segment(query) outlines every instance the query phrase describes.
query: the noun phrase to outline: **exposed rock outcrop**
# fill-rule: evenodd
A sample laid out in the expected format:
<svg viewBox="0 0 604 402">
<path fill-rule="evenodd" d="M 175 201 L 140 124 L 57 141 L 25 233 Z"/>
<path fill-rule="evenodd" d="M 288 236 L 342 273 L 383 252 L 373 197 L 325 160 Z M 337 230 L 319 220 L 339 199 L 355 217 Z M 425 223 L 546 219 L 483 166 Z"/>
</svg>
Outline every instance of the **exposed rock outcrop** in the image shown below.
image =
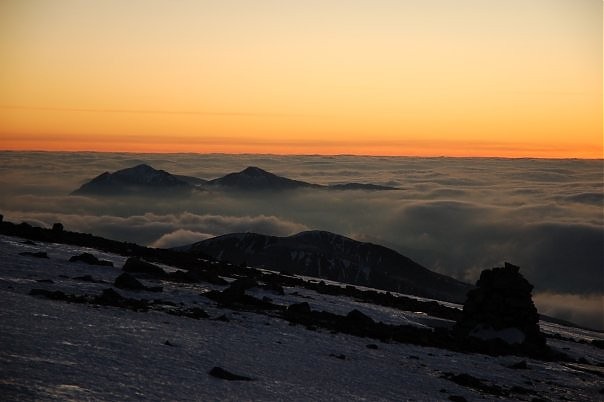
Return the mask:
<svg viewBox="0 0 604 402">
<path fill-rule="evenodd" d="M 468 292 L 468 296 L 463 309 L 463 315 L 456 325 L 456 330 L 463 335 L 487 341 L 495 340 L 502 341 L 510 345 L 520 345 L 538 349 L 545 347 L 545 336 L 540 332 L 538 324 L 539 318 L 537 310 L 532 300 L 531 294 L 533 287 L 519 272 L 519 267 L 506 263 L 504 267 L 484 270 L 476 284 L 476 288 Z"/>
</svg>

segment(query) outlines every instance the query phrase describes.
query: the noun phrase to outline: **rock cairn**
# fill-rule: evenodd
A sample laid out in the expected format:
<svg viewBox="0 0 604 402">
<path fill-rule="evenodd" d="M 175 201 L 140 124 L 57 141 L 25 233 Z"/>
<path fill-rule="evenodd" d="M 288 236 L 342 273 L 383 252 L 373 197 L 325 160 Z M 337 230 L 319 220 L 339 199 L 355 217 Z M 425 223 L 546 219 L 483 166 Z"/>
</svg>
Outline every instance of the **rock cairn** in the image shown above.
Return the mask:
<svg viewBox="0 0 604 402">
<path fill-rule="evenodd" d="M 498 339 L 509 344 L 519 344 L 525 347 L 536 348 L 541 348 L 545 346 L 545 338 L 538 326 L 539 316 L 531 295 L 533 287 L 519 272 L 519 267 L 506 262 L 504 267 L 484 270 L 476 284 L 476 288 L 468 292 L 467 299 L 463 309 L 463 316 L 457 321 L 456 329 L 464 335 L 485 340 L 491 340 Z"/>
</svg>

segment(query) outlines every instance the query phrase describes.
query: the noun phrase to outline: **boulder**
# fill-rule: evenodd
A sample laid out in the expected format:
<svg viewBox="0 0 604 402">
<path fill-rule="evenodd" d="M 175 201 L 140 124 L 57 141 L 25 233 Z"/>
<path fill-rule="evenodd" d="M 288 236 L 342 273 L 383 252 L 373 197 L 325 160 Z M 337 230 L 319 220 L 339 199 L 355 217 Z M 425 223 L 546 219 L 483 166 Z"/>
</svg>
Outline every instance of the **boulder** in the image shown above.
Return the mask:
<svg viewBox="0 0 604 402">
<path fill-rule="evenodd" d="M 119 276 L 115 279 L 114 284 L 117 288 L 131 290 L 142 290 L 149 291 L 160 292 L 164 289 L 161 287 L 150 287 L 146 286 L 134 277 L 128 273 L 124 272 Z"/>
<path fill-rule="evenodd" d="M 145 286 L 139 281 L 131 275 L 127 273 L 123 273 L 117 277 L 114 282 L 114 286 L 121 289 L 136 290 L 146 290 L 146 286 Z"/>
<path fill-rule="evenodd" d="M 374 320 L 370 317 L 356 309 L 354 309 L 347 314 L 346 318 L 349 324 L 358 326 L 363 327 L 370 326 L 375 324 Z"/>
<path fill-rule="evenodd" d="M 95 256 L 89 253 L 85 252 L 84 253 L 70 257 L 69 262 L 83 262 L 90 265 L 107 266 L 113 266 L 112 261 L 100 260 Z"/>
<path fill-rule="evenodd" d="M 207 373 L 214 377 L 226 380 L 233 381 L 250 381 L 253 380 L 249 377 L 244 376 L 232 373 L 220 367 L 214 367 Z"/>
<path fill-rule="evenodd" d="M 539 316 L 531 295 L 533 287 L 519 272 L 519 267 L 506 263 L 504 267 L 484 270 L 476 284 L 476 288 L 468 292 L 467 299 L 464 305 L 462 317 L 458 320 L 455 327 L 457 332 L 467 336 L 485 341 L 502 341 L 510 345 L 520 345 L 536 347 L 545 347 L 545 338 L 538 326 Z"/>
<path fill-rule="evenodd" d="M 162 278 L 166 276 L 166 272 L 161 268 L 155 265 L 148 262 L 144 261 L 137 257 L 128 258 L 122 269 L 124 272 L 135 273 L 142 273 L 146 274 L 150 276 Z"/>
<path fill-rule="evenodd" d="M 296 303 L 292 304 L 287 308 L 287 312 L 289 313 L 298 314 L 310 314 L 311 312 L 311 308 L 308 302 L 302 302 L 300 303 Z"/>
</svg>

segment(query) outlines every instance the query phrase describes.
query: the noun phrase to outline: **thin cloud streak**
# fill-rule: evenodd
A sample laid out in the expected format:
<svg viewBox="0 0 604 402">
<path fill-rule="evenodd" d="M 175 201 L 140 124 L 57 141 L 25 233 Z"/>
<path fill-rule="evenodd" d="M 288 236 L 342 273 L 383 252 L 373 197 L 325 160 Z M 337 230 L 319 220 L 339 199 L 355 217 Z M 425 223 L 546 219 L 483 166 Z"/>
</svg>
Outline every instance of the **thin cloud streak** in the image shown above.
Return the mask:
<svg viewBox="0 0 604 402">
<path fill-rule="evenodd" d="M 166 110 L 130 109 L 111 109 L 89 108 L 56 107 L 38 106 L 4 105 L 0 105 L 0 109 L 13 110 L 29 110 L 42 111 L 65 112 L 92 113 L 104 113 L 127 114 L 152 114 L 175 115 L 189 115 L 212 116 L 241 117 L 320 117 L 319 115 L 284 113 L 239 112 L 222 112 L 200 111 L 194 111 L 188 110 L 184 111 Z"/>
</svg>

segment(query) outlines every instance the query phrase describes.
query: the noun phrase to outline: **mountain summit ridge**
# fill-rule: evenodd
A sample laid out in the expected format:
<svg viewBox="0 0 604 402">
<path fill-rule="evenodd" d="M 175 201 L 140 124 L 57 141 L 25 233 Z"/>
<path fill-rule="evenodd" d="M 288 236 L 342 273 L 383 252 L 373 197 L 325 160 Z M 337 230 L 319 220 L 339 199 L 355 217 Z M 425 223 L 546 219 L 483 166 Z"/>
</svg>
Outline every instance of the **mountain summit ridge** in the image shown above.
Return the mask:
<svg viewBox="0 0 604 402">
<path fill-rule="evenodd" d="M 144 163 L 132 167 L 119 170 L 112 173 L 106 171 L 84 184 L 79 188 L 71 193 L 73 195 L 132 195 L 142 193 L 153 193 L 168 189 L 178 193 L 192 189 L 194 186 L 182 178 L 171 174 L 163 170 L 159 170 L 155 169 L 149 165 Z"/>
<path fill-rule="evenodd" d="M 320 187 L 317 185 L 280 176 L 255 166 L 249 166 L 240 172 L 230 173 L 219 178 L 208 181 L 208 185 L 213 186 L 217 186 L 242 190 L 271 190 L 275 191 L 296 189 L 301 188 L 305 188 Z"/>
<path fill-rule="evenodd" d="M 101 196 L 147 194 L 149 193 L 178 195 L 185 191 L 196 189 L 218 189 L 251 192 L 276 192 L 300 189 L 353 190 L 371 191 L 388 190 L 397 190 L 397 188 L 369 183 L 344 183 L 325 185 L 287 178 L 273 173 L 256 166 L 249 166 L 238 172 L 229 173 L 223 176 L 210 180 L 206 180 L 196 177 L 172 174 L 164 170 L 156 169 L 144 162 L 135 166 L 119 170 L 112 173 L 106 171 L 87 182 L 70 194 L 75 195 L 90 195 Z"/>
<path fill-rule="evenodd" d="M 256 233 L 239 233 L 227 234 L 178 248 L 180 250 L 209 255 L 215 258 L 233 263 L 265 268 L 291 274 L 311 276 L 353 284 L 427 297 L 457 302 L 463 301 L 467 292 L 472 286 L 447 276 L 433 272 L 394 250 L 376 244 L 361 242 L 332 232 L 317 230 L 309 230 L 285 237 L 269 236 Z"/>
</svg>

